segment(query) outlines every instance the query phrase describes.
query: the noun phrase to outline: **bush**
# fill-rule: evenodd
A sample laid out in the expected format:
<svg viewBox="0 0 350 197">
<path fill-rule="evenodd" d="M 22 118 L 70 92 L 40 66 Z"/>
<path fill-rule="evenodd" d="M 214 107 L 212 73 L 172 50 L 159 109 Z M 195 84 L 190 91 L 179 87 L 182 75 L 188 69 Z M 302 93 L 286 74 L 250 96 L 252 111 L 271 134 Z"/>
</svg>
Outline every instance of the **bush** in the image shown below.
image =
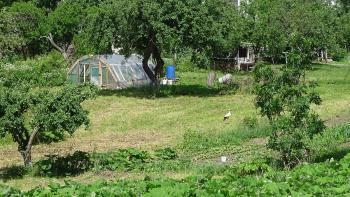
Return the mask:
<svg viewBox="0 0 350 197">
<path fill-rule="evenodd" d="M 343 58 L 347 56 L 347 50 L 343 48 L 338 47 L 340 46 L 335 46 L 333 50 L 332 48 L 331 54 L 330 54 L 332 59 L 335 61 L 339 61 L 343 59 Z"/>
<path fill-rule="evenodd" d="M 173 160 L 177 158 L 177 156 L 176 152 L 172 149 L 168 147 L 169 148 L 159 149 L 155 150 L 155 156 L 162 160 Z"/>
<path fill-rule="evenodd" d="M 138 150 L 136 149 L 131 148 L 127 149 L 122 149 L 114 152 L 102 153 L 96 153 L 92 154 L 93 161 L 95 170 L 128 170 L 126 171 L 137 169 L 142 169 L 145 167 L 144 164 L 149 162 L 151 158 L 149 153 L 145 151 Z"/>
<path fill-rule="evenodd" d="M 15 65 L 11 64 L 2 64 L 0 67 L 0 82 L 5 86 L 9 87 L 13 87 L 17 86 L 21 84 L 25 84 L 33 86 L 50 87 L 63 85 L 66 81 L 66 68 L 67 66 L 60 54 L 54 53 L 50 53 L 50 54 L 30 60 L 20 62 L 22 61 L 15 62 Z"/>
<path fill-rule="evenodd" d="M 187 56 L 184 57 L 180 59 L 178 65 L 176 67 L 177 71 L 182 72 L 194 72 L 199 70 L 198 64 L 197 66 L 196 64 L 192 62 L 191 57 L 187 55 Z"/>
<path fill-rule="evenodd" d="M 88 153 L 80 151 L 78 151 L 74 153 L 64 157 L 56 155 L 53 155 L 47 156 L 47 158 L 38 162 L 34 165 L 34 169 L 35 175 L 40 176 L 58 177 L 63 176 L 72 176 L 77 175 L 89 170 L 92 166 L 92 162 Z"/>
<path fill-rule="evenodd" d="M 254 162 L 240 164 L 236 169 L 239 175 L 240 174 L 241 176 L 250 175 L 261 175 L 271 170 L 272 170 L 266 160 L 262 159 L 257 159 L 253 161 Z"/>
<path fill-rule="evenodd" d="M 322 100 L 319 95 L 315 90 L 317 84 L 313 82 L 305 82 L 305 73 L 311 60 L 311 50 L 310 41 L 299 35 L 293 35 L 291 42 L 292 49 L 288 55 L 288 64 L 283 66 L 280 70 L 276 71 L 269 66 L 261 64 L 254 70 L 256 102 L 256 107 L 260 110 L 261 114 L 269 119 L 273 129 L 273 132 L 269 139 L 268 148 L 272 149 L 279 152 L 281 160 L 285 168 L 292 168 L 302 161 L 308 160 L 311 156 L 311 152 L 307 142 L 313 139 L 316 134 L 322 133 L 325 128 L 324 123 L 317 114 L 311 111 L 311 104 L 320 105 Z"/>
</svg>

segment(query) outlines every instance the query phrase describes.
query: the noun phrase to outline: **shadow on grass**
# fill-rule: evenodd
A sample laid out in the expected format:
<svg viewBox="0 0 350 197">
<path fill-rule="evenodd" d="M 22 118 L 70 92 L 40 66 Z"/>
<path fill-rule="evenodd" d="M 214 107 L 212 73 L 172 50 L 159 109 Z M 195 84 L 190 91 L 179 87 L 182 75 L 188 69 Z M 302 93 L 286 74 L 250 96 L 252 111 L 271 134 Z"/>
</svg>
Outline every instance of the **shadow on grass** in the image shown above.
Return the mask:
<svg viewBox="0 0 350 197">
<path fill-rule="evenodd" d="M 6 182 L 6 181 L 14 179 L 19 179 L 23 178 L 27 173 L 28 175 L 29 170 L 23 166 L 13 166 L 9 167 L 0 169 L 0 179 Z"/>
<path fill-rule="evenodd" d="M 100 96 L 113 96 L 111 95 L 122 96 L 140 98 L 158 98 L 182 96 L 206 97 L 211 97 L 221 95 L 229 94 L 233 94 L 237 92 L 239 85 L 237 84 L 233 84 L 231 85 L 225 85 L 213 87 L 208 87 L 200 85 L 184 85 L 162 86 L 160 87 L 159 91 L 154 91 L 151 87 L 146 87 L 130 88 L 118 90 L 101 90 L 99 93 Z"/>
<path fill-rule="evenodd" d="M 39 177 L 59 177 L 76 176 L 85 172 L 92 168 L 92 163 L 89 154 L 81 151 L 77 151 L 74 153 L 66 156 L 50 155 L 43 159 L 35 163 L 32 168 L 26 168 L 23 166 L 13 166 L 5 168 L 0 169 L 0 179 L 6 182 L 6 181 L 14 179 L 22 179 L 24 176 L 29 175 Z"/>
<path fill-rule="evenodd" d="M 312 63 L 308 69 L 310 71 L 327 70 L 331 70 L 336 68 L 337 69 L 346 69 L 343 64 L 339 64 L 325 63 L 313 63 L 313 65 Z"/>
<path fill-rule="evenodd" d="M 74 176 L 76 176 L 85 172 L 91 169 L 92 165 L 92 162 L 90 158 L 90 154 L 86 152 L 78 151 L 75 152 L 75 153 L 64 156 L 52 155 L 46 156 L 46 158 L 35 163 L 33 168 L 34 172 L 34 176 L 59 177 Z"/>
</svg>

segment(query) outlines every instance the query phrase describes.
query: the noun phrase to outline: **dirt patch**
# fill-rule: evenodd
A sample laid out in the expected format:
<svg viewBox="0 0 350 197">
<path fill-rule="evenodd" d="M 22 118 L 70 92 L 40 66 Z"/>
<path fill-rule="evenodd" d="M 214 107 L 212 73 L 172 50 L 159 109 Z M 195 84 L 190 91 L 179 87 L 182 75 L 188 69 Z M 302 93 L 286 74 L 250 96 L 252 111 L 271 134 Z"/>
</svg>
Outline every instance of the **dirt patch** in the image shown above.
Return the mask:
<svg viewBox="0 0 350 197">
<path fill-rule="evenodd" d="M 248 140 L 248 144 L 259 145 L 266 145 L 268 140 L 268 138 L 264 137 L 260 138 L 254 138 L 249 141 Z"/>
</svg>

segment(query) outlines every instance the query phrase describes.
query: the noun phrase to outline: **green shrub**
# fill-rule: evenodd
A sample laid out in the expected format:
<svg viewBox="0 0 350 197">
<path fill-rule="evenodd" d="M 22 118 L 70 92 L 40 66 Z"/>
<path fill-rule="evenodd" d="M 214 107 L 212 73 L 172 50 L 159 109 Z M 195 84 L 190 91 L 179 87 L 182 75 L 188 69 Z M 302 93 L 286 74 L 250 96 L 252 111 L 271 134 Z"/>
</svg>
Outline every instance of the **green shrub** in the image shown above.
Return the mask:
<svg viewBox="0 0 350 197">
<path fill-rule="evenodd" d="M 8 186 L 2 185 L 0 185 L 0 196 L 5 197 L 21 196 L 22 196 L 21 193 L 23 193 L 19 190 Z"/>
<path fill-rule="evenodd" d="M 66 81 L 66 69 L 67 65 L 64 61 L 60 54 L 55 53 L 51 53 L 44 56 L 38 57 L 35 59 L 24 61 L 19 61 L 12 64 L 2 64 L 0 67 L 0 83 L 8 87 L 13 87 L 17 86 L 21 84 L 25 84 L 33 86 L 41 86 L 48 87 L 59 86 L 63 85 Z"/>
<path fill-rule="evenodd" d="M 332 49 L 331 54 L 331 56 L 332 60 L 336 61 L 340 61 L 341 60 L 345 57 L 347 56 L 347 50 L 338 46 L 336 46 Z"/>
<path fill-rule="evenodd" d="M 198 64 L 197 66 L 196 64 L 192 62 L 191 57 L 187 56 L 188 57 L 184 57 L 180 59 L 178 65 L 176 67 L 177 71 L 180 72 L 194 72 L 199 70 Z"/>
<path fill-rule="evenodd" d="M 56 155 L 53 155 L 47 156 L 47 158 L 36 163 L 35 162 L 34 169 L 35 175 L 40 176 L 58 177 L 63 176 L 72 176 L 80 174 L 88 170 L 92 167 L 92 162 L 88 153 L 80 151 L 68 155 L 64 157 Z"/>
<path fill-rule="evenodd" d="M 259 175 L 263 174 L 268 171 L 271 170 L 272 170 L 267 161 L 263 159 L 257 159 L 252 162 L 248 163 L 245 163 L 238 165 L 237 169 L 236 169 L 239 174 L 243 176 L 246 175 Z"/>
<path fill-rule="evenodd" d="M 172 149 L 168 147 L 167 148 L 161 149 L 159 149 L 155 150 L 155 156 L 158 158 L 162 160 L 173 160 L 177 158 L 177 153 Z"/>
<path fill-rule="evenodd" d="M 273 129 L 272 135 L 270 137 L 267 146 L 271 149 L 279 152 L 281 160 L 285 168 L 292 168 L 302 161 L 308 160 L 311 156 L 311 152 L 307 142 L 313 139 L 316 134 L 322 133 L 325 128 L 324 122 L 320 118 L 315 112 L 311 111 L 311 104 L 320 105 L 322 100 L 319 95 L 315 90 L 317 84 L 314 82 L 305 82 L 305 76 L 306 70 L 311 62 L 313 49 L 309 40 L 298 34 L 291 35 L 291 48 L 288 54 L 288 63 L 276 71 L 269 66 L 263 64 L 259 64 L 254 71 L 256 102 L 256 107 L 260 110 L 261 114 L 269 119 Z"/>
<path fill-rule="evenodd" d="M 149 163 L 151 158 L 149 153 L 145 151 L 138 150 L 136 149 L 130 148 L 128 149 L 122 149 L 114 152 L 102 153 L 96 153 L 92 154 L 93 161 L 95 170 L 128 170 L 126 171 L 137 169 L 144 169 L 144 164 Z"/>
</svg>

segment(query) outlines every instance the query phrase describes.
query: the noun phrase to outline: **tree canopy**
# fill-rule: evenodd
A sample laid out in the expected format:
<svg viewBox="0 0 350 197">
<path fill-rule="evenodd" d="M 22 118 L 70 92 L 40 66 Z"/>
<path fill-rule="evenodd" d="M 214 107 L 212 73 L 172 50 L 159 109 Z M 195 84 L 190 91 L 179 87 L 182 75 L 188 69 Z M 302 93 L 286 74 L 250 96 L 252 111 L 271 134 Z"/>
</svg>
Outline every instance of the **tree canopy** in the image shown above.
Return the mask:
<svg viewBox="0 0 350 197">
<path fill-rule="evenodd" d="M 334 6 L 329 1 L 319 0 L 310 1 L 296 0 L 281 1 L 275 0 L 254 0 L 251 4 L 247 5 L 244 10 L 246 14 L 245 17 L 247 22 L 245 38 L 251 42 L 256 44 L 257 51 L 262 53 L 262 56 L 270 59 L 274 62 L 285 58 L 283 51 L 284 52 L 288 52 L 290 40 L 289 40 L 291 33 L 298 33 L 307 38 L 312 42 L 314 52 L 317 53 L 325 52 L 329 51 L 333 56 L 337 57 L 339 51 L 344 45 L 344 33 L 340 30 L 342 27 L 341 18 L 338 13 L 338 7 Z"/>
<path fill-rule="evenodd" d="M 298 33 L 309 39 L 313 44 L 314 57 L 326 60 L 328 56 L 335 58 L 341 58 L 350 45 L 349 26 L 349 1 L 314 0 L 310 1 L 298 0 L 279 1 L 275 0 L 255 0 L 238 8 L 230 0 L 167 0 L 163 1 L 157 0 L 100 0 L 96 1 L 88 0 L 56 0 L 52 1 L 42 0 L 28 0 L 24 1 L 8 0 L 1 3 L 0 35 L 1 57 L 21 54 L 25 57 L 29 57 L 47 52 L 51 50 L 58 50 L 67 59 L 80 55 L 91 53 L 111 53 L 111 47 L 120 48 L 122 54 L 138 53 L 144 56 L 145 62 L 152 57 L 157 63 L 155 74 L 145 67 L 146 72 L 154 80 L 159 76 L 163 66 L 163 57 L 189 49 L 193 52 L 193 57 L 202 55 L 211 61 L 214 57 L 232 57 L 239 44 L 243 42 L 253 43 L 259 57 L 274 62 L 283 61 L 289 49 L 290 37 L 291 33 Z"/>
<path fill-rule="evenodd" d="M 74 86 L 67 86 L 57 92 L 52 92 L 44 90 L 38 91 L 32 90 L 30 86 L 23 84 L 15 87 L 0 86 L 0 115 L 0 139 L 7 134 L 11 135 L 14 142 L 18 143 L 18 150 L 22 155 L 25 166 L 31 166 L 31 150 L 34 143 L 38 143 L 40 138 L 45 143 L 49 143 L 58 139 L 62 139 L 65 132 L 72 135 L 81 125 L 88 125 L 89 121 L 87 116 L 88 112 L 82 108 L 81 103 L 86 100 L 94 96 L 95 89 L 92 85 Z"/>
<path fill-rule="evenodd" d="M 128 55 L 135 52 L 144 56 L 144 68 L 149 77 L 154 81 L 159 77 L 164 63 L 162 59 L 162 54 L 171 52 L 175 53 L 185 48 L 191 48 L 198 53 L 204 53 L 212 57 L 219 55 L 229 54 L 239 43 L 239 28 L 240 18 L 236 9 L 227 1 L 222 0 L 218 1 L 209 0 L 205 1 L 194 0 L 184 1 L 174 1 L 170 0 L 162 1 L 121 0 L 119 1 L 109 1 L 101 4 L 97 13 L 90 15 L 85 31 L 89 41 L 93 43 L 95 51 L 101 53 L 110 52 L 112 45 L 117 48 L 121 48 L 121 53 Z M 151 55 L 156 62 L 155 74 L 148 68 L 147 63 Z"/>
</svg>

